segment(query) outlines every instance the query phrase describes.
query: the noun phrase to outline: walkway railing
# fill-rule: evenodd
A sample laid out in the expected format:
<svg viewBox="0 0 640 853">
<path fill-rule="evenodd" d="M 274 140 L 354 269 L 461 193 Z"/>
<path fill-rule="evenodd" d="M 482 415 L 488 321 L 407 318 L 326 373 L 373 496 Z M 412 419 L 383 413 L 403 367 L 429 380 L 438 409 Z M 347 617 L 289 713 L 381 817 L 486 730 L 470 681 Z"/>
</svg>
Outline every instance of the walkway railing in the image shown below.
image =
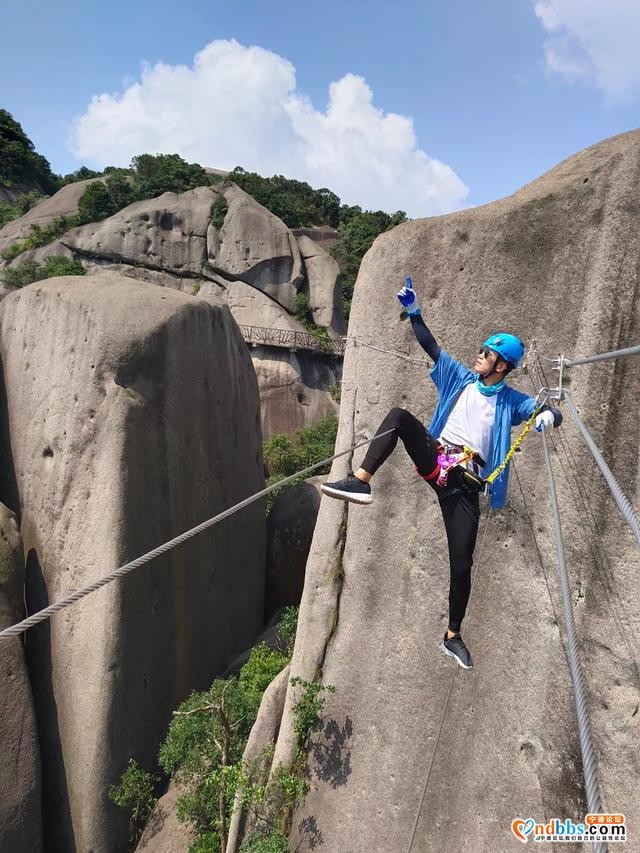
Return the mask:
<svg viewBox="0 0 640 853">
<path fill-rule="evenodd" d="M 240 329 L 244 339 L 248 344 L 272 346 L 286 348 L 292 351 L 300 349 L 339 356 L 344 356 L 345 343 L 343 339 L 335 340 L 327 338 L 319 338 L 309 332 L 299 332 L 299 331 L 240 325 Z"/>
</svg>

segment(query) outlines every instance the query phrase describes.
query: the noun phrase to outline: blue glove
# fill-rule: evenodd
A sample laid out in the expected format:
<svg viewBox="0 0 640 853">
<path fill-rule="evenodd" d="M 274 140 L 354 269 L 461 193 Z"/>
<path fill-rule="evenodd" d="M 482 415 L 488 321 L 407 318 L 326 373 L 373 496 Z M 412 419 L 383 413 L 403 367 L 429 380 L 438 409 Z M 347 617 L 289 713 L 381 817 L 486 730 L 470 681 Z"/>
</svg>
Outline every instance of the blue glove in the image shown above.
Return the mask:
<svg viewBox="0 0 640 853">
<path fill-rule="evenodd" d="M 397 297 L 408 315 L 413 316 L 417 316 L 421 314 L 420 309 L 410 276 L 406 276 L 406 286 L 401 289 L 397 294 Z"/>
</svg>

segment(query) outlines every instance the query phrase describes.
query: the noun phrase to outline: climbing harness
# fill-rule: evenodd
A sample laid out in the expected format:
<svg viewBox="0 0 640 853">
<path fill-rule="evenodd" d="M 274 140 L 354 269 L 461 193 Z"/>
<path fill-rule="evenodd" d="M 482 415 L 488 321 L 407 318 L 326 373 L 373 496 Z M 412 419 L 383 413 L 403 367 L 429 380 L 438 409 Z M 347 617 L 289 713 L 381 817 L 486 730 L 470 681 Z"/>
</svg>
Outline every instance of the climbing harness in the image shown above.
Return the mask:
<svg viewBox="0 0 640 853">
<path fill-rule="evenodd" d="M 467 462 L 472 460 L 477 456 L 476 452 L 467 446 L 463 446 L 461 450 L 444 445 L 439 444 L 439 453 L 437 459 L 437 464 L 439 468 L 439 473 L 436 481 L 437 485 L 443 488 L 447 486 L 449 471 L 457 466 L 463 470 Z"/>
</svg>

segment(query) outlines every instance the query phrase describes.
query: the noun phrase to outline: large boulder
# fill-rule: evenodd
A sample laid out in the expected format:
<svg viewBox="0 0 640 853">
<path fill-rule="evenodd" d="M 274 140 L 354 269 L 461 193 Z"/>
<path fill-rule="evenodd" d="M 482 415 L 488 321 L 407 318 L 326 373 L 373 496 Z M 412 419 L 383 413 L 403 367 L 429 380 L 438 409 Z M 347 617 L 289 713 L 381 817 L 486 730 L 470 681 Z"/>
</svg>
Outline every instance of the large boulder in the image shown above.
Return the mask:
<svg viewBox="0 0 640 853">
<path fill-rule="evenodd" d="M 0 308 L 0 343 L 6 388 L 10 446 L 2 447 L 2 458 L 12 461 L 20 504 L 22 537 L 27 558 L 26 598 L 31 613 L 213 516 L 263 487 L 258 392 L 248 352 L 227 307 L 106 272 L 84 277 L 64 277 L 30 285 L 4 299 Z M 44 820 L 47 850 L 91 850 L 97 853 L 123 850 L 127 840 L 127 815 L 106 800 L 108 786 L 117 782 L 130 757 L 151 768 L 173 711 L 192 689 L 205 689 L 230 660 L 250 644 L 261 625 L 264 602 L 265 506 L 258 502 L 124 578 L 91 595 L 27 633 L 26 642 L 42 747 Z"/>
<path fill-rule="evenodd" d="M 334 336 L 345 335 L 347 326 L 344 317 L 340 281 L 340 270 L 338 265 L 329 253 L 307 236 L 298 236 L 297 241 L 304 264 L 307 280 L 308 296 L 314 323 L 319 326 L 327 327 Z"/>
<path fill-rule="evenodd" d="M 178 781 L 172 779 L 167 790 L 159 800 L 149 816 L 143 832 L 135 849 L 139 853 L 186 853 L 196 841 L 195 834 L 190 824 L 177 820 L 177 800 L 181 793 Z"/>
<path fill-rule="evenodd" d="M 208 241 L 209 262 L 212 268 L 227 277 L 243 281 L 264 292 L 289 311 L 293 311 L 296 294 L 302 284 L 304 275 L 302 261 L 295 237 L 283 222 L 233 183 L 227 182 L 217 187 L 224 195 L 228 208 L 221 228 L 210 227 Z"/>
<path fill-rule="evenodd" d="M 77 213 L 79 200 L 88 186 L 97 181 L 104 181 L 104 178 L 91 178 L 66 185 L 52 196 L 41 201 L 21 217 L 8 223 L 0 229 L 0 252 L 10 245 L 23 239 L 31 233 L 31 226 L 34 225 L 42 227 L 51 223 L 54 219 L 64 216 L 71 216 Z"/>
<path fill-rule="evenodd" d="M 37 730 L 31 691 L 23 646 L 19 638 L 0 640 L 0 742 L 2 746 L 2 760 L 0 764 L 0 849 L 5 853 L 22 853 L 26 851 L 39 851 L 43 849 L 40 760 Z M 20 536 L 15 516 L 8 508 L 0 503 L 0 631 L 19 621 L 24 615 L 23 597 L 24 565 Z"/>
<path fill-rule="evenodd" d="M 323 499 L 310 552 L 291 675 L 336 685 L 325 706 L 326 733 L 334 732 L 333 747 L 310 754 L 311 790 L 294 820 L 293 847 L 309 851 L 321 835 L 324 849 L 356 853 L 407 850 L 418 852 L 520 849 L 510 825 L 516 816 L 585 818 L 585 804 L 575 709 L 566 657 L 550 500 L 540 435 L 532 433 L 512 471 L 508 506 L 489 515 L 484 508 L 476 556 L 473 596 L 463 631 L 475 658 L 476 670 L 455 675 L 453 665 L 437 648 L 446 625 L 449 567 L 443 527 L 435 495 L 416 475 L 401 444 L 373 480 L 374 504 L 365 508 Z M 447 216 L 409 222 L 378 238 L 362 263 L 349 322 L 353 333 L 389 352 L 353 348 L 347 351 L 337 447 L 346 449 L 372 434 L 391 406 L 405 406 L 428 422 L 437 396 L 424 368 L 390 354 L 400 344 L 423 356 L 388 287 L 402 269 L 411 272 L 428 324 L 446 349 L 470 365 L 483 338 L 501 328 L 514 330 L 549 358 L 560 352 L 586 354 L 626 347 L 640 340 L 638 195 L 640 191 L 640 130 L 608 140 L 579 154 L 507 199 Z M 637 543 L 621 518 L 567 412 L 563 426 L 549 439 L 560 504 L 574 615 L 579 633 L 605 809 L 633 817 L 640 808 L 638 756 L 640 688 L 636 615 L 640 610 Z M 630 449 L 640 445 L 638 361 L 621 360 L 564 370 L 577 406 L 633 504 L 638 504 L 638 463 Z M 296 749 L 292 725 L 295 691 L 289 691 L 273 765 L 290 762 Z M 539 388 L 537 361 L 530 356 L 528 368 L 509 380 L 531 395 Z M 333 464 L 332 480 L 361 463 L 365 448 Z M 548 362 L 542 362 L 550 383 L 558 382 Z"/>
<path fill-rule="evenodd" d="M 181 194 L 167 192 L 155 198 L 133 203 L 102 222 L 86 224 L 65 234 L 62 242 L 76 254 L 90 258 L 95 257 L 130 264 L 137 264 L 153 269 L 167 270 L 184 275 L 200 275 L 207 258 L 207 235 L 213 202 L 220 196 L 209 187 L 200 187 Z"/>
<path fill-rule="evenodd" d="M 292 434 L 300 428 L 316 422 L 332 414 L 338 414 L 340 407 L 330 389 L 339 386 L 342 369 L 341 360 L 327 356 L 321 356 L 300 350 L 293 352 L 272 347 L 258 346 L 250 350 L 260 390 L 260 397 L 263 433 L 266 438 L 278 433 Z"/>
</svg>

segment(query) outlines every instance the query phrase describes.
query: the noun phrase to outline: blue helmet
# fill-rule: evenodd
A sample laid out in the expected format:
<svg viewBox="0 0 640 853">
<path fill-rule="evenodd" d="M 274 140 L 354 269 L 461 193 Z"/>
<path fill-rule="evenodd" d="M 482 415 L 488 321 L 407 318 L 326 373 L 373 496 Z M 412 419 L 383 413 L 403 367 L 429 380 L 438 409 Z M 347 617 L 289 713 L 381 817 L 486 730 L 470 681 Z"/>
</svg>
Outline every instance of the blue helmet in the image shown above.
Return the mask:
<svg viewBox="0 0 640 853">
<path fill-rule="evenodd" d="M 515 367 L 518 367 L 520 362 L 524 355 L 525 351 L 525 347 L 519 338 L 511 334 L 501 332 L 491 336 L 482 345 L 498 353 L 501 358 Z"/>
</svg>

